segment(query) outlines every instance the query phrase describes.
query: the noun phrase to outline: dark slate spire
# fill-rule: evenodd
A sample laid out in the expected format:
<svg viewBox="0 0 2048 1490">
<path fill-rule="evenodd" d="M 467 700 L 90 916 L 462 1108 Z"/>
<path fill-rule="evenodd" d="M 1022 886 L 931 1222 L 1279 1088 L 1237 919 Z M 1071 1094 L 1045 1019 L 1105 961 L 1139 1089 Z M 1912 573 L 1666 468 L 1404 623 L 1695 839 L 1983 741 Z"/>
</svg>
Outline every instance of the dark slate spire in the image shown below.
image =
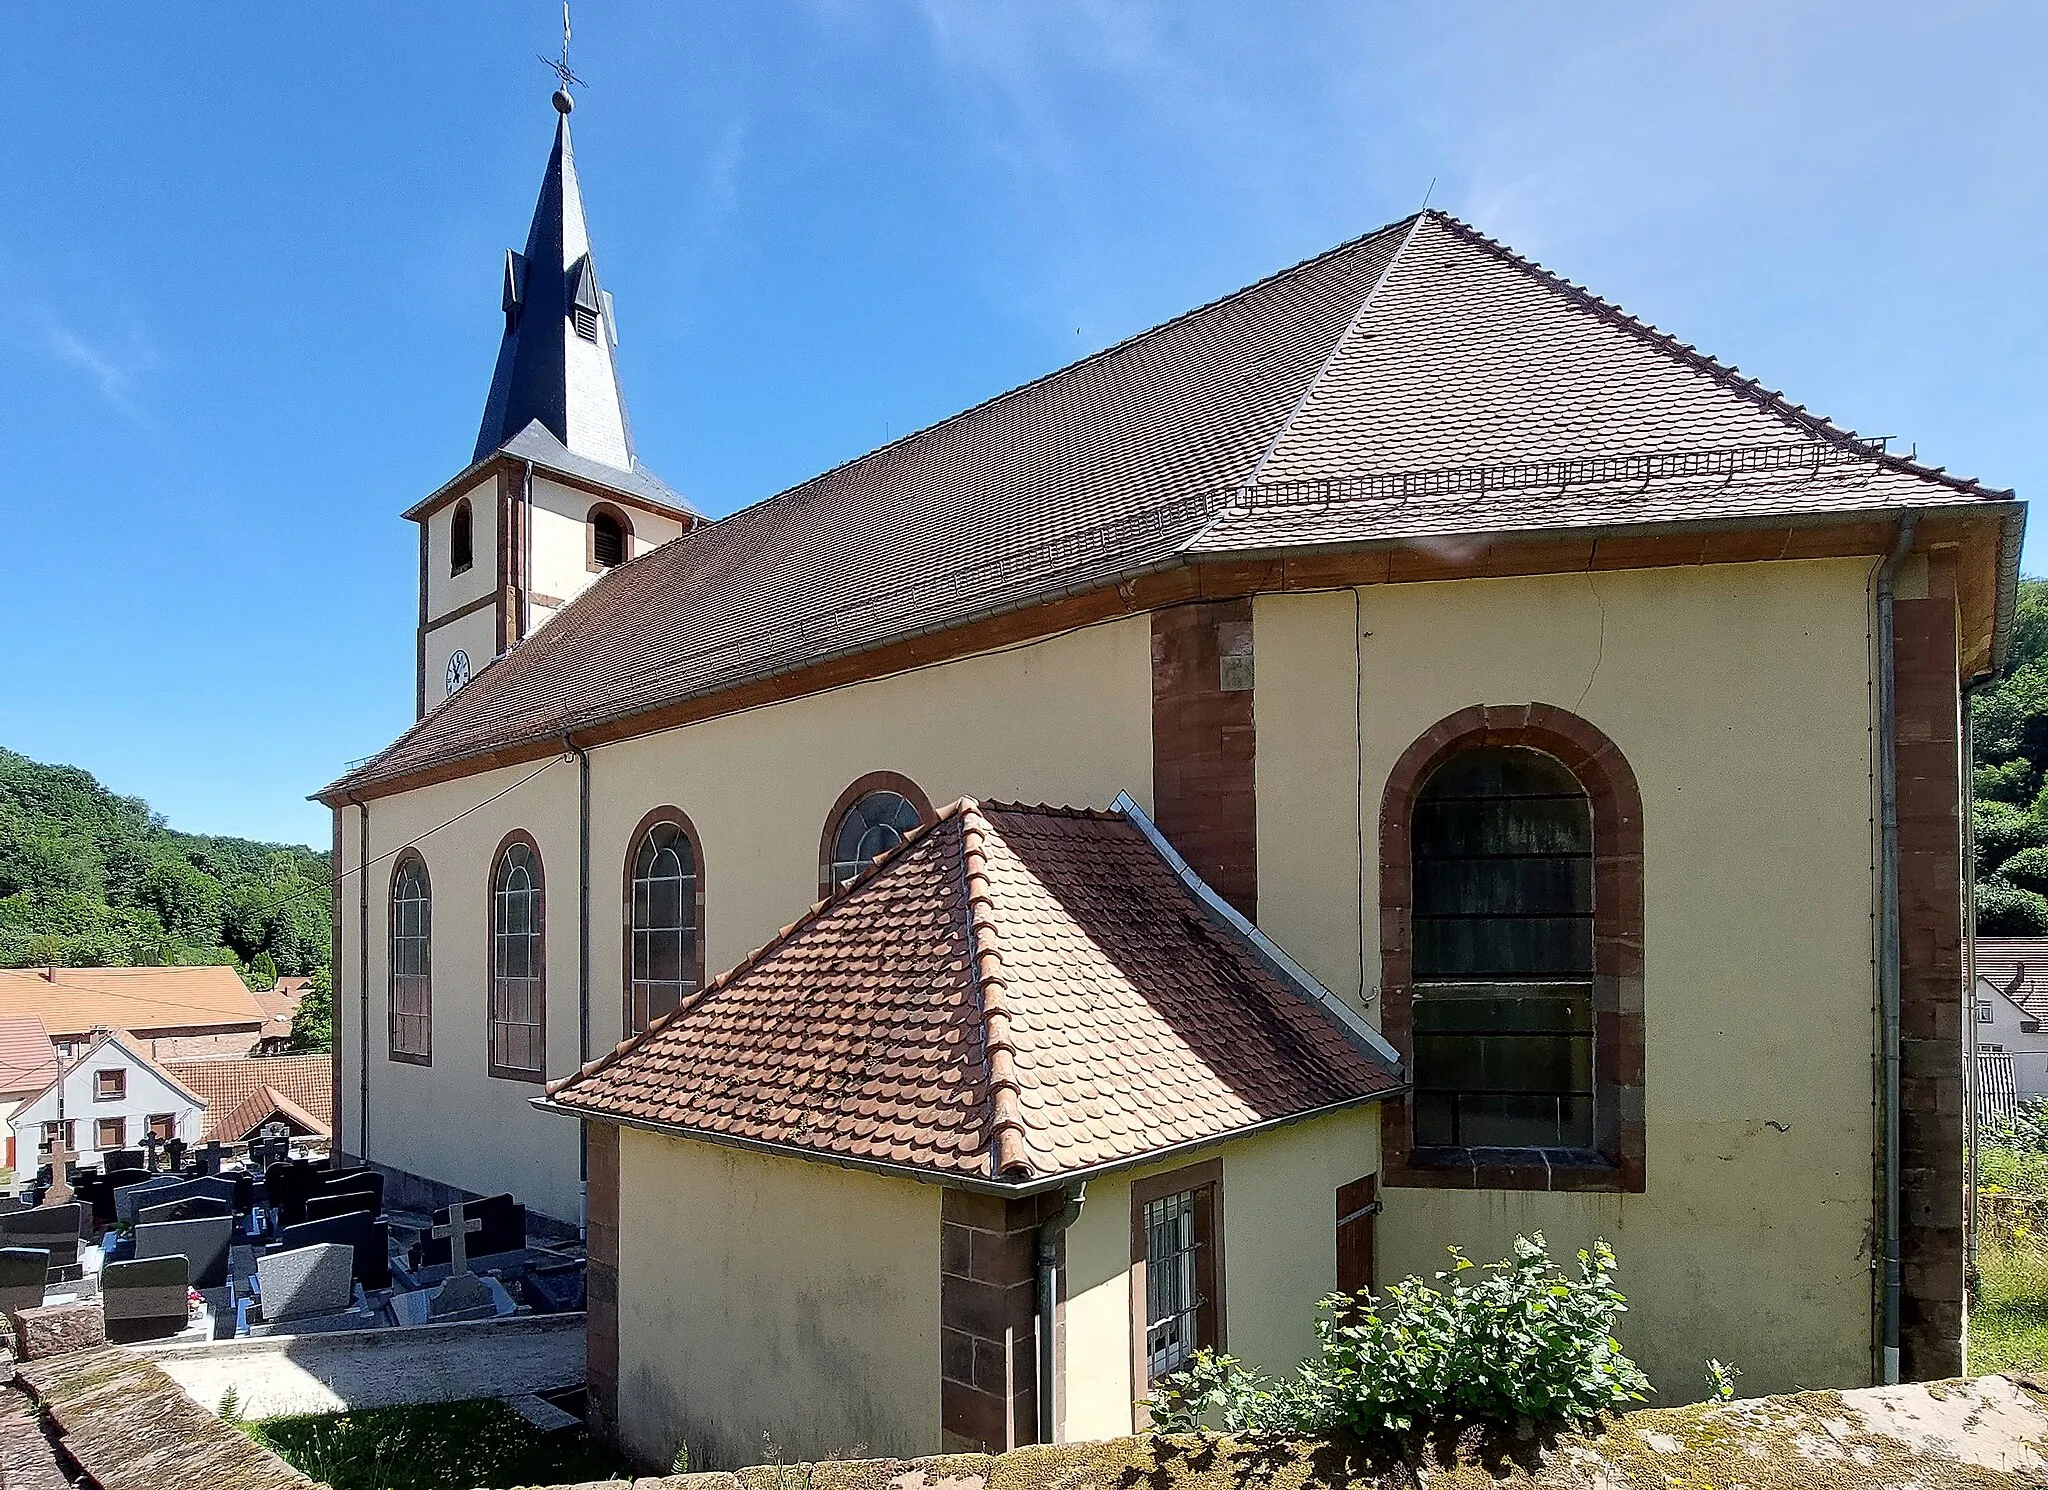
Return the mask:
<svg viewBox="0 0 2048 1490">
<path fill-rule="evenodd" d="M 502 295 L 506 326 L 473 459 L 480 461 L 509 445 L 536 420 L 572 455 L 623 472 L 639 472 L 613 352 L 616 336 L 610 296 L 601 290 L 591 253 L 569 131 L 570 101 L 565 91 L 555 93 L 558 127 L 523 255 L 507 251 Z"/>
</svg>

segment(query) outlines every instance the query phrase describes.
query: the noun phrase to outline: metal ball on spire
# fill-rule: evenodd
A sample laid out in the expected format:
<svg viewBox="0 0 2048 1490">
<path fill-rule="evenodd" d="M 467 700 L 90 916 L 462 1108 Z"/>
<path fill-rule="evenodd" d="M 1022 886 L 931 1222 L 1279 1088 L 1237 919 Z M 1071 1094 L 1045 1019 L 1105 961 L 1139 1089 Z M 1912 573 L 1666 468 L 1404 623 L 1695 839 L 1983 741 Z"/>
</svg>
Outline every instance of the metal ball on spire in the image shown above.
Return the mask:
<svg viewBox="0 0 2048 1490">
<path fill-rule="evenodd" d="M 563 116 L 567 116 L 572 112 L 574 105 L 573 100 L 565 87 L 554 92 L 552 96 L 552 104 L 556 111 Z"/>
</svg>

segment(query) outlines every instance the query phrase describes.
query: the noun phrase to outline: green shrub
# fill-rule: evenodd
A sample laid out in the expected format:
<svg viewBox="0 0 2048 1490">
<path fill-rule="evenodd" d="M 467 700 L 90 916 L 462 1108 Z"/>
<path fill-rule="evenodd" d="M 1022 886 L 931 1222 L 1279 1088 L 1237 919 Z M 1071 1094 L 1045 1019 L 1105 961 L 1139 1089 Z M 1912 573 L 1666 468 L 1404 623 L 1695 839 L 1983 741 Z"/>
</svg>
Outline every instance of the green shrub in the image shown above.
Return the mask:
<svg viewBox="0 0 2048 1490">
<path fill-rule="evenodd" d="M 2031 811 L 2005 802 L 1979 800 L 1972 807 L 1977 867 L 1980 874 L 1989 874 L 2022 849 L 2048 844 L 2048 824 Z"/>
<path fill-rule="evenodd" d="M 1981 801 L 1998 801 L 2017 805 L 2027 803 L 2033 793 L 2033 766 L 2025 758 L 2017 758 L 2000 764 L 1977 766 L 1972 777 L 1974 798 Z"/>
<path fill-rule="evenodd" d="M 1980 935 L 2009 936 L 2048 935 L 2048 899 L 2039 893 L 2018 887 L 1997 875 L 1979 879 L 1975 887 L 1976 926 Z"/>
<path fill-rule="evenodd" d="M 1322 1300 L 1316 1328 L 1318 1351 L 1291 1379 L 1275 1382 L 1231 1359 L 1202 1353 L 1183 1371 L 1163 1383 L 1148 1404 L 1159 1432 L 1187 1431 L 1210 1421 L 1233 1433 L 1376 1436 L 1461 1422 L 1566 1424 L 1644 1399 L 1651 1384 L 1613 1337 L 1613 1323 L 1627 1306 L 1613 1282 L 1615 1256 L 1604 1242 L 1579 1255 L 1576 1278 L 1553 1266 L 1541 1234 L 1515 1240 L 1510 1258 L 1480 1269 L 1452 1248 L 1453 1266 L 1429 1284 L 1414 1276 L 1389 1288 L 1383 1298 L 1333 1296 Z"/>
<path fill-rule="evenodd" d="M 2048 894 L 2048 846 L 2035 845 L 2018 850 L 1998 868 L 1997 877 L 2022 890 L 2040 894 Z"/>
</svg>

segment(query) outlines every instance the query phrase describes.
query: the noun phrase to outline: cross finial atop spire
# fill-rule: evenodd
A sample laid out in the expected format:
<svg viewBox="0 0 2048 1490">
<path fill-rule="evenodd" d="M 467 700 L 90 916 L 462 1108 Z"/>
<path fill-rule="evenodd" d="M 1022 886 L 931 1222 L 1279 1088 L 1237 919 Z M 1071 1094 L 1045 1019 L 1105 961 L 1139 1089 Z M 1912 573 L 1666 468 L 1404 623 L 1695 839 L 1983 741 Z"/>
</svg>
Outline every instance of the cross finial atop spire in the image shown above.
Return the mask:
<svg viewBox="0 0 2048 1490">
<path fill-rule="evenodd" d="M 568 91 L 571 86 L 585 86 L 584 80 L 574 74 L 569 65 L 569 56 L 571 37 L 569 0 L 563 0 L 563 36 L 560 60 L 551 60 L 542 55 L 539 59 L 558 77 L 559 86 L 552 99 L 555 109 L 565 116 L 573 109 L 573 101 Z"/>
</svg>

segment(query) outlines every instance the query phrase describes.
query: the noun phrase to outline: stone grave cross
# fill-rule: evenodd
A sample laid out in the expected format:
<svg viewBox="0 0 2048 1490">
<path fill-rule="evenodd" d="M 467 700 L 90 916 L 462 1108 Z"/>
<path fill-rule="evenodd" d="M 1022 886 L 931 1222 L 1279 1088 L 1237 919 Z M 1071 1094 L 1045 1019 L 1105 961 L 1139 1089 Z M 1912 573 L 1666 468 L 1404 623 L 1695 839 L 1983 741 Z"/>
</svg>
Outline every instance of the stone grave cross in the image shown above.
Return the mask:
<svg viewBox="0 0 2048 1490">
<path fill-rule="evenodd" d="M 141 1145 L 144 1152 L 147 1170 L 152 1173 L 158 1172 L 158 1151 L 160 1142 L 155 1133 L 149 1132 L 143 1137 Z"/>
<path fill-rule="evenodd" d="M 61 1125 L 58 1134 L 49 1145 L 48 1154 L 52 1175 L 51 1182 L 41 1201 L 42 1207 L 53 1207 L 72 1203 L 74 1196 L 66 1178 L 70 1162 L 77 1157 L 67 1146 Z"/>
<path fill-rule="evenodd" d="M 448 1207 L 449 1223 L 432 1227 L 431 1234 L 435 1239 L 445 1238 L 449 1241 L 451 1277 L 468 1273 L 466 1235 L 481 1231 L 483 1224 L 482 1219 L 467 1217 L 465 1204 L 457 1202 Z"/>
</svg>

